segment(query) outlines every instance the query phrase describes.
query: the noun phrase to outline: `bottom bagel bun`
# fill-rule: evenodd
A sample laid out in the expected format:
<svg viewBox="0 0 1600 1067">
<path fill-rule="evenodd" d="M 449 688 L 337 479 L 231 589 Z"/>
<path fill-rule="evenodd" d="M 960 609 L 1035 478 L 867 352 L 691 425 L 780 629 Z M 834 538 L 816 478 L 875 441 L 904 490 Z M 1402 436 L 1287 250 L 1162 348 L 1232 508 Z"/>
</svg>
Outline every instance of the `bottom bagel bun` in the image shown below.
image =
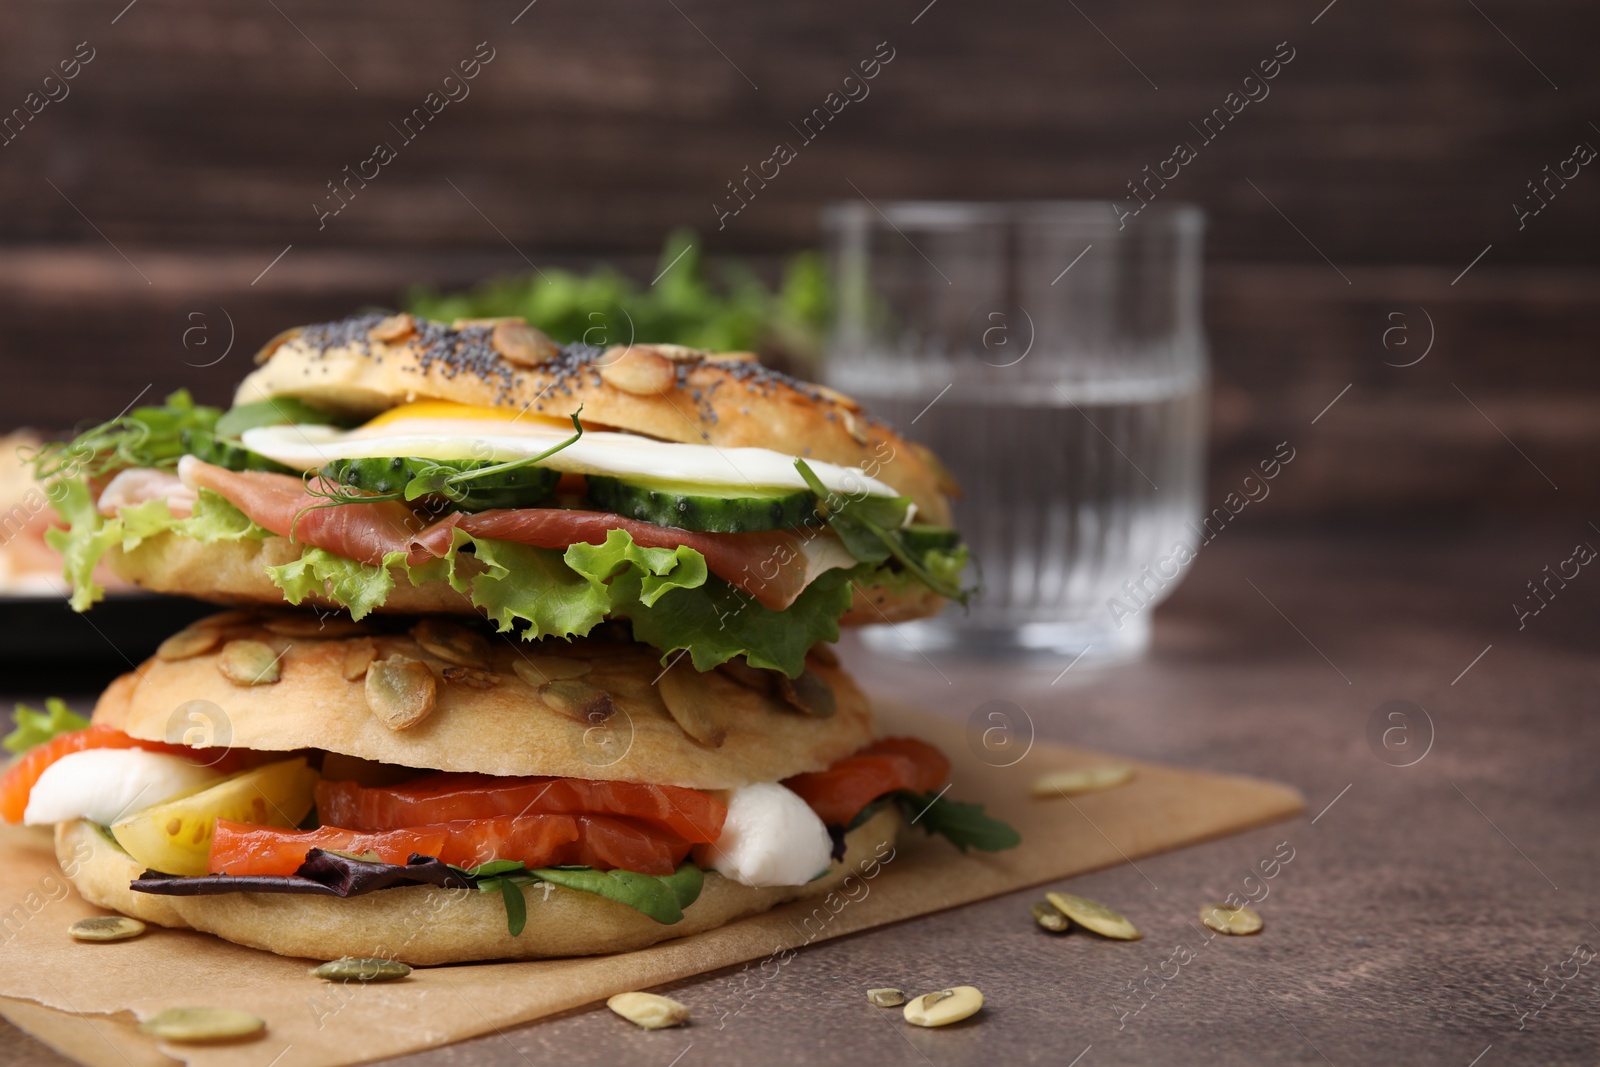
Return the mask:
<svg viewBox="0 0 1600 1067">
<path fill-rule="evenodd" d="M 528 959 L 590 955 L 637 950 L 664 940 L 700 933 L 798 898 L 827 894 L 850 878 L 869 879 L 895 856 L 894 842 L 903 819 L 891 804 L 845 835 L 845 858 L 832 864 L 825 875 L 800 887 L 751 888 L 707 871 L 702 892 L 677 923 L 666 926 L 629 907 L 589 893 L 543 883 L 522 887 L 529 918 L 520 935 L 509 935 L 501 893 L 410 885 L 347 898 L 242 892 L 192 897 L 156 896 L 128 888 L 145 870 L 93 825 L 81 819 L 56 825 L 57 859 L 85 901 L 160 926 L 196 929 L 236 943 L 288 956 L 327 960 L 345 956 L 395 959 L 416 966 L 499 959 Z"/>
</svg>

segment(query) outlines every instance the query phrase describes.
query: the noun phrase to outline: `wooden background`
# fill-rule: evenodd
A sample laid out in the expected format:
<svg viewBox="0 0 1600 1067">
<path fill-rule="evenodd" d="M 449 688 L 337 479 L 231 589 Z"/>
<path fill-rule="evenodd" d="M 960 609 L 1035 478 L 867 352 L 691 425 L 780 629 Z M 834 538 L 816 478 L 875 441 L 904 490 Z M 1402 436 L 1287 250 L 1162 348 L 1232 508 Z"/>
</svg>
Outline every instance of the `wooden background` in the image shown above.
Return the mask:
<svg viewBox="0 0 1600 1067">
<path fill-rule="evenodd" d="M 862 192 L 878 201 L 899 198 L 1115 198 L 1286 40 L 1296 57 L 1162 195 L 1201 204 L 1210 214 L 1206 311 L 1215 368 L 1213 495 L 1218 498 L 1284 438 L 1301 456 L 1274 495 L 1280 515 L 1591 513 L 1600 496 L 1600 365 L 1592 356 L 1599 315 L 1600 174 L 1587 167 L 1519 230 L 1512 204 L 1581 140 L 1600 147 L 1594 51 L 1600 11 L 1574 0 L 1512 4 L 1504 0 L 1235 0 L 1229 3 L 916 0 L 742 4 L 696 0 L 479 0 L 451 4 L 250 0 L 216 6 L 149 0 L 62 0 L 7 8 L 0 37 L 0 114 L 10 112 L 85 40 L 95 59 L 0 152 L 0 424 L 57 427 L 114 414 L 148 385 L 152 396 L 183 383 L 216 401 L 245 370 L 249 351 L 284 326 L 392 302 L 408 283 L 462 284 L 496 271 L 613 256 L 648 278 L 665 231 L 685 223 L 707 234 L 711 251 L 766 257 L 816 244 L 818 206 Z M 894 62 L 721 233 L 712 203 L 885 40 Z M 495 52 L 465 99 L 451 105 L 322 230 L 312 207 L 345 165 L 360 162 L 482 40 Z M 1411 347 L 1384 349 L 1384 330 L 1405 322 Z M 1404 369 L 1426 340 L 1425 310 L 1437 334 L 1428 359 Z"/>
</svg>

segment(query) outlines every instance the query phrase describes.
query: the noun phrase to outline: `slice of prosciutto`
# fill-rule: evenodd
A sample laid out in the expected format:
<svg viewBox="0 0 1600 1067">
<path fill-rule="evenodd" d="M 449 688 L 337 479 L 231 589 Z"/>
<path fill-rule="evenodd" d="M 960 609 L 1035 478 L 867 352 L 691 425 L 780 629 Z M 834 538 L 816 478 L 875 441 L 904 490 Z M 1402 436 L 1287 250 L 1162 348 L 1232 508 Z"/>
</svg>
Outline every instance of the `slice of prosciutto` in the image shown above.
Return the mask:
<svg viewBox="0 0 1600 1067">
<path fill-rule="evenodd" d="M 429 524 L 399 501 L 330 505 L 328 499 L 308 493 L 306 484 L 292 475 L 255 471 L 234 472 L 187 455 L 179 463 L 179 478 L 194 490 L 205 489 L 220 495 L 246 514 L 253 522 L 274 533 L 360 562 L 377 565 L 392 551 L 410 552 L 413 538 Z"/>
<path fill-rule="evenodd" d="M 130 468 L 116 474 L 100 494 L 97 501 L 97 509 L 101 515 L 109 518 L 117 516 L 123 509 L 129 509 L 156 499 L 164 499 L 167 503 L 169 513 L 178 519 L 191 515 L 198 494 L 173 473 L 151 468 Z"/>
<path fill-rule="evenodd" d="M 328 502 L 308 492 L 301 480 L 289 475 L 264 472 L 233 472 L 186 455 L 180 462 L 179 474 L 186 486 L 218 493 L 268 531 L 365 563 L 378 565 L 389 552 L 404 551 L 413 565 L 448 553 L 456 526 L 471 536 L 560 550 L 578 543 L 603 544 L 610 529 L 625 530 L 639 546 L 653 548 L 688 547 L 704 555 L 708 570 L 772 610 L 787 609 L 815 578 L 829 569 L 853 567 L 856 561 L 832 532 L 807 529 L 738 534 L 704 533 L 657 525 L 606 512 L 544 508 L 508 509 L 452 514 L 430 521 L 398 501 L 318 507 Z"/>
</svg>

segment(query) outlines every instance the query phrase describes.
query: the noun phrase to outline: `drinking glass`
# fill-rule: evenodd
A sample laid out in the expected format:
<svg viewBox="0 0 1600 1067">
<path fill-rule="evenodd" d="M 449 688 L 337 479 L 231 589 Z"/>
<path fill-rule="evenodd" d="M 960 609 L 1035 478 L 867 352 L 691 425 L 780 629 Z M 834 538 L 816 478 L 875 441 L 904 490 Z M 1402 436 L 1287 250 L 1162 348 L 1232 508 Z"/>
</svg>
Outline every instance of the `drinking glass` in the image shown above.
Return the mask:
<svg viewBox="0 0 1600 1067">
<path fill-rule="evenodd" d="M 962 488 L 953 510 L 975 561 L 968 581 L 982 581 L 968 608 L 953 604 L 935 619 L 868 629 L 863 638 L 879 652 L 962 651 L 981 656 L 1050 654 L 1112 661 L 1138 655 L 1149 642 L 1151 609 L 1173 591 L 1195 553 L 1203 483 L 1208 369 L 1199 310 L 1203 213 L 1188 205 L 1153 205 L 1120 220 L 1113 204 L 1092 202 L 978 203 L 860 201 L 829 206 L 824 215 L 837 311 L 822 378 L 936 453 Z"/>
</svg>

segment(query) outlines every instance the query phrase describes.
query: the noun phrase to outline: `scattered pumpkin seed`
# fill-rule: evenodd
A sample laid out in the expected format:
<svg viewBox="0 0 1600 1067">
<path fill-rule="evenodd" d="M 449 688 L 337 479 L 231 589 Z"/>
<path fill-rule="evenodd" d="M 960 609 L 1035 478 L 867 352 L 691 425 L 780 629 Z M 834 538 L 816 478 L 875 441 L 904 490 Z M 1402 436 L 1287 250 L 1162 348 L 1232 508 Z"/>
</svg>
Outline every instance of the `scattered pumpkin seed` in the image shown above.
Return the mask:
<svg viewBox="0 0 1600 1067">
<path fill-rule="evenodd" d="M 225 645 L 217 661 L 217 668 L 227 679 L 237 685 L 246 686 L 273 684 L 279 681 L 281 676 L 280 656 L 271 646 L 259 641 L 249 640 L 232 640 Z"/>
<path fill-rule="evenodd" d="M 552 681 L 582 677 L 591 672 L 591 664 L 584 660 L 559 656 L 533 655 L 513 661 L 513 668 L 518 677 L 528 684 L 536 687 Z"/>
<path fill-rule="evenodd" d="M 1232 906 L 1224 904 L 1212 904 L 1201 907 L 1199 914 L 1202 922 L 1209 928 L 1221 933 L 1232 935 L 1248 935 L 1258 933 L 1263 928 L 1263 921 L 1258 912 L 1246 905 Z"/>
<path fill-rule="evenodd" d="M 836 711 L 834 692 L 821 677 L 809 670 L 804 670 L 798 677 L 791 679 L 777 671 L 777 693 L 790 707 L 817 718 L 831 718 Z"/>
<path fill-rule="evenodd" d="M 1141 933 L 1121 914 L 1097 902 L 1073 894 L 1049 892 L 1046 899 L 1073 922 L 1105 937 L 1120 940 L 1136 940 L 1142 937 Z"/>
<path fill-rule="evenodd" d="M 1030 786 L 1030 795 L 1036 798 L 1051 798 L 1063 796 L 1073 796 L 1106 790 L 1123 784 L 1132 779 L 1134 775 L 1133 767 L 1119 764 L 1098 766 L 1053 772 L 1036 779 Z"/>
<path fill-rule="evenodd" d="M 330 981 L 357 981 L 364 982 L 396 980 L 408 976 L 412 970 L 410 966 L 396 960 L 377 958 L 344 957 L 339 959 L 327 962 L 309 970 L 311 976 Z"/>
<path fill-rule="evenodd" d="M 412 628 L 411 636 L 424 651 L 454 665 L 480 669 L 490 668 L 490 645 L 485 637 L 453 622 L 430 617 L 422 619 Z"/>
<path fill-rule="evenodd" d="M 1034 919 L 1039 926 L 1054 933 L 1064 933 L 1070 928 L 1070 922 L 1066 915 L 1048 901 L 1040 901 L 1031 905 L 1031 912 Z"/>
<path fill-rule="evenodd" d="M 689 1021 L 690 1013 L 686 1006 L 672 999 L 652 993 L 626 992 L 609 997 L 606 1005 L 616 1014 L 642 1028 L 652 1030 L 681 1025 Z"/>
<path fill-rule="evenodd" d="M 868 989 L 867 998 L 872 1005 L 882 1008 L 895 1007 L 904 1004 L 906 998 L 902 990 L 890 987 Z"/>
<path fill-rule="evenodd" d="M 81 919 L 74 922 L 68 928 L 69 935 L 76 940 L 102 942 L 118 941 L 133 938 L 145 932 L 147 925 L 136 919 L 119 915 L 108 915 Z"/>
<path fill-rule="evenodd" d="M 165 1009 L 139 1024 L 138 1030 L 166 1040 L 182 1042 L 202 1042 L 227 1040 L 260 1034 L 265 1028 L 265 1022 L 258 1017 L 239 1010 L 202 1007 Z"/>
<path fill-rule="evenodd" d="M 415 321 L 410 314 L 402 312 L 385 318 L 368 331 L 368 336 L 371 340 L 387 343 L 393 343 L 404 339 L 415 333 Z"/>
<path fill-rule="evenodd" d="M 641 397 L 662 394 L 676 383 L 676 370 L 672 361 L 646 346 L 635 346 L 631 349 L 610 349 L 602 356 L 599 374 L 605 383 L 624 393 Z"/>
<path fill-rule="evenodd" d="M 616 711 L 615 705 L 609 693 L 585 682 L 573 680 L 559 680 L 540 685 L 537 691 L 540 698 L 548 707 L 572 720 L 590 725 L 597 725 L 609 719 Z"/>
<path fill-rule="evenodd" d="M 982 1008 L 984 1001 L 981 992 L 973 986 L 957 986 L 914 998 L 906 1003 L 903 1012 L 905 1021 L 917 1026 L 934 1027 L 955 1023 L 970 1017 Z"/>
<path fill-rule="evenodd" d="M 372 662 L 366 673 L 365 696 L 369 709 L 390 729 L 398 731 L 412 727 L 423 721 L 434 711 L 437 701 L 437 682 L 433 674 L 423 662 L 409 657 L 397 654 Z"/>
<path fill-rule="evenodd" d="M 657 689 L 671 717 L 686 734 L 698 743 L 713 748 L 721 747 L 727 735 L 727 724 L 723 704 L 714 697 L 707 680 L 681 655 L 657 680 Z"/>
<path fill-rule="evenodd" d="M 157 647 L 156 656 L 163 661 L 170 662 L 185 660 L 208 652 L 221 642 L 221 635 L 216 629 L 188 628 L 171 635 Z"/>
<path fill-rule="evenodd" d="M 363 678 L 376 657 L 377 651 L 376 643 L 371 638 L 363 638 L 352 642 L 347 647 L 342 666 L 342 675 L 348 681 L 357 681 Z"/>
</svg>

